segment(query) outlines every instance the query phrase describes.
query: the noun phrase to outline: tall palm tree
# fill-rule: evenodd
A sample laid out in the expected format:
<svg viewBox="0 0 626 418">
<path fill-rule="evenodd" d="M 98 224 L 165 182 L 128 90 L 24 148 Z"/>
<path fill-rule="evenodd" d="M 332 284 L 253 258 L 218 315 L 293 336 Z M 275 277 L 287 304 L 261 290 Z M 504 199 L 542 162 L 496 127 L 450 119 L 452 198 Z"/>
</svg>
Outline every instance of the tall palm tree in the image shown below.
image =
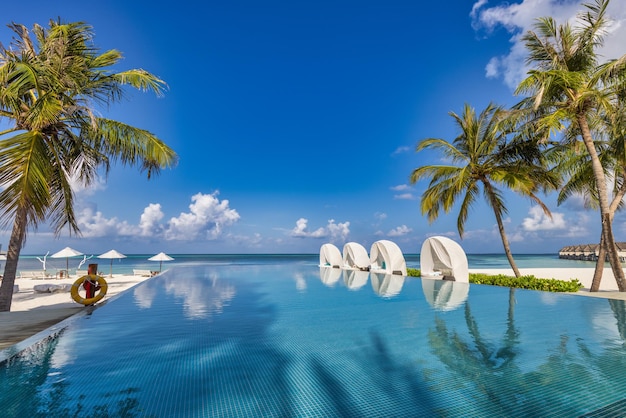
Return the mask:
<svg viewBox="0 0 626 418">
<path fill-rule="evenodd" d="M 579 15 L 580 26 L 574 28 L 569 24 L 558 24 L 549 16 L 538 20 L 533 31 L 529 31 L 523 38 L 529 53 L 528 61 L 533 67 L 518 87 L 516 93 L 529 95 L 517 107 L 535 110 L 544 128 L 556 133 L 574 126 L 578 132 L 588 154 L 600 211 L 602 230 L 601 242 L 605 245 L 610 263 L 620 291 L 626 291 L 626 281 L 619 259 L 612 226 L 615 211 L 609 201 L 605 171 L 599 155 L 599 137 L 594 141 L 593 121 L 603 115 L 616 115 L 616 103 L 624 92 L 624 80 L 626 76 L 626 55 L 599 66 L 597 50 L 602 44 L 604 31 L 607 26 L 606 11 L 610 0 L 597 0 L 583 5 L 587 10 Z M 595 269 L 600 275 L 602 269 Z"/>
<path fill-rule="evenodd" d="M 11 47 L 0 46 L 0 118 L 9 122 L 10 127 L 0 133 L 0 227 L 12 227 L 3 279 L 0 288 L 0 311 L 10 310 L 17 263 L 29 228 L 36 229 L 43 221 L 49 221 L 57 236 L 66 225 L 71 233 L 80 233 L 74 210 L 72 182 L 78 181 L 85 185 L 92 184 L 101 169 L 106 175 L 114 161 L 140 167 L 150 178 L 162 168 L 174 166 L 177 155 L 162 141 L 150 132 L 98 116 L 99 106 L 107 106 L 123 97 L 125 85 L 162 94 L 166 86 L 161 79 L 143 70 L 136 69 L 114 73 L 110 68 L 120 60 L 121 54 L 115 50 L 100 52 L 92 43 L 92 27 L 81 22 L 64 24 L 52 20 L 47 29 L 37 25 L 32 28 L 33 39 L 25 26 L 15 23 L 8 26 L 15 32 Z"/>
<path fill-rule="evenodd" d="M 427 214 L 429 222 L 437 220 L 441 208 L 448 213 L 460 198 L 461 200 L 457 224 L 459 235 L 463 237 L 465 224 L 471 207 L 476 201 L 482 188 L 483 196 L 494 213 L 505 253 L 515 275 L 519 277 L 520 273 L 515 263 L 505 231 L 503 217 L 507 212 L 502 191 L 498 187 L 503 186 L 533 200 L 551 217 L 550 211 L 535 193 L 541 189 L 547 190 L 557 188 L 558 178 L 543 166 L 539 148 L 530 141 L 509 141 L 508 137 L 513 131 L 514 125 L 505 118 L 506 112 L 500 107 L 490 104 L 477 116 L 474 109 L 466 104 L 461 116 L 450 112 L 461 132 L 451 143 L 443 139 L 429 138 L 421 141 L 416 148 L 417 152 L 427 149 L 434 149 L 442 152 L 445 157 L 451 161 L 452 165 L 428 165 L 417 168 L 412 173 L 410 179 L 413 184 L 424 178 L 430 178 L 430 184 L 421 196 L 421 214 Z"/>
</svg>

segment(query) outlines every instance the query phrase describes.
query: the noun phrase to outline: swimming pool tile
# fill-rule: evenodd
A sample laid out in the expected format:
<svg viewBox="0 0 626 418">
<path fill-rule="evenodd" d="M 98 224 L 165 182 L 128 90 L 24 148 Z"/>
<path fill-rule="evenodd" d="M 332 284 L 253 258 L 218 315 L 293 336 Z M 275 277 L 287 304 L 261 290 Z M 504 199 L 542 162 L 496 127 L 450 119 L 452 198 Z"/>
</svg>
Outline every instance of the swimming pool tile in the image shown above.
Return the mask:
<svg viewBox="0 0 626 418">
<path fill-rule="evenodd" d="M 176 268 L 145 283 L 69 326 L 60 337 L 38 349 L 18 356 L 0 370 L 0 400 L 11 416 L 64 415 L 88 416 L 94 412 L 132 416 L 187 417 L 222 416 L 357 416 L 361 417 L 396 416 L 578 416 L 586 413 L 600 415 L 623 411 L 623 394 L 626 390 L 624 337 L 620 335 L 624 319 L 615 316 L 616 308 L 605 300 L 523 291 L 472 285 L 467 300 L 449 311 L 433 309 L 427 302 L 419 279 L 406 279 L 399 294 L 392 298 L 381 297 L 369 283 L 357 290 L 346 288 L 340 281 L 330 288 L 321 281 L 317 266 L 286 266 L 281 268 L 245 267 Z"/>
</svg>

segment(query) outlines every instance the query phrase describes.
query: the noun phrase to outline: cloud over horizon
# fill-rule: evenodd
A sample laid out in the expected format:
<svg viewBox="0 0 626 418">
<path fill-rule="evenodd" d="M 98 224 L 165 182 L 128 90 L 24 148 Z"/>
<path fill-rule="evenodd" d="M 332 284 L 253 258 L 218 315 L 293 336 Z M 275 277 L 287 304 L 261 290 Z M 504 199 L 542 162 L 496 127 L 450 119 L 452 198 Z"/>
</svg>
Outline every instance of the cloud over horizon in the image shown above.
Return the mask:
<svg viewBox="0 0 626 418">
<path fill-rule="evenodd" d="M 349 221 L 336 224 L 334 219 L 330 219 L 325 227 L 321 227 L 311 232 L 308 227 L 308 219 L 304 218 L 300 218 L 296 221 L 296 225 L 290 232 L 290 236 L 298 238 L 328 238 L 333 241 L 338 240 L 345 241 L 350 233 L 349 227 L 350 223 Z"/>
<path fill-rule="evenodd" d="M 192 202 L 189 206 L 189 212 L 182 212 L 179 216 L 170 218 L 165 225 L 161 221 L 165 217 L 160 203 L 150 203 L 143 211 L 137 225 L 130 224 L 126 221 L 121 221 L 115 217 L 107 219 L 102 212 L 98 211 L 91 205 L 87 205 L 80 210 L 77 217 L 80 228 L 84 237 L 124 236 L 128 237 L 137 236 L 147 238 L 159 238 L 167 240 L 192 241 L 197 240 L 215 240 L 221 236 L 225 227 L 231 226 L 241 218 L 236 210 L 229 207 L 229 200 L 220 201 L 217 196 L 219 191 L 209 194 L 197 193 L 191 197 Z"/>
</svg>

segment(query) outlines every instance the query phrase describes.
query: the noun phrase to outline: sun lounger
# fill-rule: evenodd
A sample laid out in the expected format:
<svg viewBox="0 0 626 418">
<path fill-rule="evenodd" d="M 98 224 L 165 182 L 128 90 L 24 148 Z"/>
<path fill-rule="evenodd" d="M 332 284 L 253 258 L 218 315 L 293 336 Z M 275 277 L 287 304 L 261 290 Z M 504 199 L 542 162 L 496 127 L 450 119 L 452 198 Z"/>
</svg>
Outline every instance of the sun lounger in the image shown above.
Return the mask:
<svg viewBox="0 0 626 418">
<path fill-rule="evenodd" d="M 147 277 L 153 276 L 151 270 L 137 269 L 133 269 L 133 275 Z"/>
<path fill-rule="evenodd" d="M 25 271 L 20 271 L 20 278 L 22 279 L 26 278 L 33 279 L 44 279 L 54 277 L 49 272 L 41 270 L 36 270 L 32 271 L 29 270 Z"/>
<path fill-rule="evenodd" d="M 71 291 L 72 284 L 67 283 L 65 284 L 40 284 L 33 286 L 33 293 L 65 293 Z"/>
</svg>

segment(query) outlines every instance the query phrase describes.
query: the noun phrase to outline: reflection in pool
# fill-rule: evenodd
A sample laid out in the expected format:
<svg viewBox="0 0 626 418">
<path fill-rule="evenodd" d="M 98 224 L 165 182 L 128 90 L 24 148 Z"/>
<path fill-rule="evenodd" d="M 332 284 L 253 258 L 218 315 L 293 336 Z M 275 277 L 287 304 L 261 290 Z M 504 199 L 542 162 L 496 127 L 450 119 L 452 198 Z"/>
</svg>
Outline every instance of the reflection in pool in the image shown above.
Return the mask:
<svg viewBox="0 0 626 418">
<path fill-rule="evenodd" d="M 164 416 L 168 417 L 247 416 L 578 416 L 595 412 L 611 416 L 624 415 L 626 400 L 626 310 L 623 301 L 502 288 L 381 275 L 342 272 L 326 275 L 318 266 L 286 263 L 281 265 L 233 265 L 181 267 L 172 269 L 115 298 L 89 314 L 72 318 L 62 333 L 34 345 L 0 365 L 0 398 L 3 416 Z"/>
</svg>

